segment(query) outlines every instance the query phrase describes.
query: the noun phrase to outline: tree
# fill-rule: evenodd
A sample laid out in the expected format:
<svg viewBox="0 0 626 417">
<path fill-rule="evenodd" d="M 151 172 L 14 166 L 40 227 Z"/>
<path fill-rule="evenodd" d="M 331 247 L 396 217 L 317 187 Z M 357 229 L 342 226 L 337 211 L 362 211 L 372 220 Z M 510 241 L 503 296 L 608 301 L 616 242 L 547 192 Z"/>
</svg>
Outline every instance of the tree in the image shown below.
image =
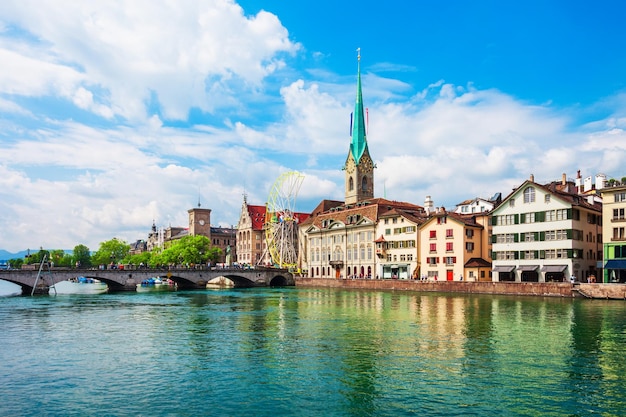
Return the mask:
<svg viewBox="0 0 626 417">
<path fill-rule="evenodd" d="M 205 264 L 212 253 L 209 239 L 205 236 L 198 235 L 194 236 L 186 236 L 178 240 L 160 254 L 156 256 L 156 263 L 175 265 L 182 264 Z"/>
<path fill-rule="evenodd" d="M 65 251 L 63 250 L 57 249 L 55 250 L 51 250 L 50 252 L 50 256 L 49 261 L 55 266 L 61 266 L 63 258 L 65 255 Z"/>
<path fill-rule="evenodd" d="M 24 263 L 24 259 L 20 258 L 16 258 L 8 260 L 9 268 L 14 269 L 20 269 Z"/>
<path fill-rule="evenodd" d="M 72 260 L 75 265 L 79 265 L 82 267 L 87 267 L 92 266 L 90 249 L 86 246 L 82 244 L 78 244 L 80 245 L 75 246 L 73 251 Z"/>
<path fill-rule="evenodd" d="M 106 265 L 111 263 L 115 264 L 125 258 L 129 254 L 130 246 L 125 241 L 114 238 L 109 241 L 101 242 L 98 251 L 95 252 L 91 258 L 92 265 Z"/>
</svg>

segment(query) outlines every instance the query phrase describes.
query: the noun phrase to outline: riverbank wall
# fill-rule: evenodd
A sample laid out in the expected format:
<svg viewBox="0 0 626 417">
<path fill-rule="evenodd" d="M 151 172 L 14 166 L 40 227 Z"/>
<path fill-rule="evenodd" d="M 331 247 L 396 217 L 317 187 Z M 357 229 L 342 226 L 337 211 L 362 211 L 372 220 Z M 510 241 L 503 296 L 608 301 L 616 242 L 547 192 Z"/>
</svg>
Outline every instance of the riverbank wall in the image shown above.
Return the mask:
<svg viewBox="0 0 626 417">
<path fill-rule="evenodd" d="M 295 277 L 295 286 L 306 287 L 324 287 L 348 289 L 389 290 L 425 292 L 510 295 L 521 296 L 540 296 L 570 298 L 580 297 L 592 299 L 603 299 L 626 300 L 626 284 L 600 284 L 548 282 L 544 283 L 518 282 L 478 282 L 456 281 L 436 281 L 390 280 L 362 279 L 332 279 Z"/>
</svg>

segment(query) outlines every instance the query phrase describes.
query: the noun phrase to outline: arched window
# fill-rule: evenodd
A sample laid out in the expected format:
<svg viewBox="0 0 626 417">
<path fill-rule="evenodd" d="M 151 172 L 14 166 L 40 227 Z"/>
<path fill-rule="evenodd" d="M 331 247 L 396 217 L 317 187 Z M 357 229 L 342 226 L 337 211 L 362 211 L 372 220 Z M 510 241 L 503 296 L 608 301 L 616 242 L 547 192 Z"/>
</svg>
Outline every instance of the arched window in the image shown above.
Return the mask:
<svg viewBox="0 0 626 417">
<path fill-rule="evenodd" d="M 527 187 L 524 191 L 524 203 L 528 203 L 535 202 L 535 191 L 534 187 Z"/>
<path fill-rule="evenodd" d="M 368 183 L 367 178 L 365 175 L 362 179 L 361 186 L 361 190 L 366 192 Z"/>
<path fill-rule="evenodd" d="M 348 185 L 349 191 L 353 191 L 354 189 L 354 180 L 351 176 L 349 179 L 349 187 Z"/>
</svg>

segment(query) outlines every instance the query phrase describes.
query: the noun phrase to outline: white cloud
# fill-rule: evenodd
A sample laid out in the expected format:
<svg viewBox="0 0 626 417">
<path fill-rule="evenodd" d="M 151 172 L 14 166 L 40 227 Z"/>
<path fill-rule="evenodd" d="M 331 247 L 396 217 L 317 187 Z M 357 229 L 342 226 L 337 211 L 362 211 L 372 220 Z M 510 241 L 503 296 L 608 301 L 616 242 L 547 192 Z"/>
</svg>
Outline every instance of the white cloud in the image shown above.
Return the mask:
<svg viewBox="0 0 626 417">
<path fill-rule="evenodd" d="M 263 11 L 254 16 L 245 16 L 241 7 L 230 0 L 161 2 L 147 1 L 103 1 L 51 3 L 24 0 L 3 7 L 3 19 L 8 23 L 17 24 L 51 45 L 51 52 L 46 61 L 33 65 L 30 58 L 19 51 L 0 50 L 0 61 L 13 64 L 5 69 L 0 91 L 10 91 L 15 94 L 34 95 L 64 90 L 62 96 L 71 97 L 82 107 L 105 117 L 111 117 L 106 108 L 116 114 L 132 119 L 146 117 L 146 110 L 143 104 L 153 92 L 158 97 L 164 116 L 169 119 L 185 119 L 191 106 L 208 111 L 220 106 L 224 98 L 232 105 L 234 96 L 230 93 L 230 88 L 258 88 L 264 77 L 285 65 L 279 54 L 296 52 L 300 46 L 289 40 L 287 31 L 275 16 Z M 80 91 L 76 92 L 76 82 L 82 82 Z M 87 99 L 86 91 L 93 93 L 91 99 Z M 39 50 L 40 45 L 33 45 L 33 49 Z"/>
</svg>

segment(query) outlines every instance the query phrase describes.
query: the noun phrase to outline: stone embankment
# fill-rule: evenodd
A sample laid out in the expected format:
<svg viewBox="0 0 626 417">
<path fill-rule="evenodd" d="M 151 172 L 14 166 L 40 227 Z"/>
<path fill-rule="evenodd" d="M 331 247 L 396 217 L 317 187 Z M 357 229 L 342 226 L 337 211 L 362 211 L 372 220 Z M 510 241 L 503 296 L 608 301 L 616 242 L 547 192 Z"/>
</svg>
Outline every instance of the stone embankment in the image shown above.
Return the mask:
<svg viewBox="0 0 626 417">
<path fill-rule="evenodd" d="M 424 281 L 398 280 L 354 279 L 337 279 L 307 278 L 297 277 L 295 280 L 296 286 L 305 287 L 327 287 L 349 289 L 392 290 L 426 292 L 509 295 L 562 297 L 571 298 L 578 297 L 602 299 L 613 299 L 626 300 L 626 284 L 598 284 L 549 282 L 545 283 L 515 282 L 478 282 L 456 281 Z"/>
</svg>

